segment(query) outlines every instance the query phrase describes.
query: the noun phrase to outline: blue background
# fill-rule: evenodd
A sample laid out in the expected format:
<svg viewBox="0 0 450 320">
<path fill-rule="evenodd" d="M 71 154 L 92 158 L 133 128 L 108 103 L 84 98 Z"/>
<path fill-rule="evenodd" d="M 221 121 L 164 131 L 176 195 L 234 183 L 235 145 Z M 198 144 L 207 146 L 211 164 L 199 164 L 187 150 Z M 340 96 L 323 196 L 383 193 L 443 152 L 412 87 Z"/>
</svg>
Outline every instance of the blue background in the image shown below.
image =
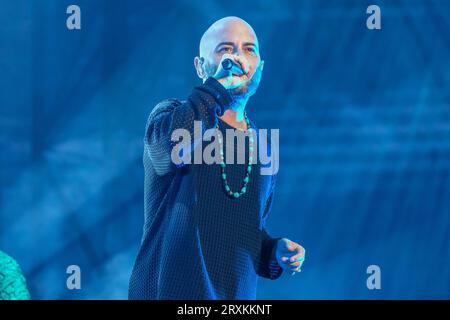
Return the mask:
<svg viewBox="0 0 450 320">
<path fill-rule="evenodd" d="M 280 128 L 280 170 L 274 205 L 268 224 L 271 235 L 287 237 L 300 243 L 308 250 L 302 273 L 293 277 L 286 274 L 276 281 L 260 279 L 258 297 L 273 299 L 339 299 L 450 298 L 450 1 L 203 1 L 59 1 L 2 1 L 0 12 L 0 94 L 1 148 L 0 248 L 18 260 L 25 272 L 32 297 L 36 299 L 126 299 L 128 281 L 140 241 L 143 223 L 143 191 L 142 140 L 147 116 L 157 102 L 168 97 L 185 98 L 198 81 L 193 65 L 201 35 L 213 21 L 227 15 L 237 15 L 247 20 L 258 33 L 265 67 L 261 88 L 248 104 L 248 114 L 262 128 Z M 82 30 L 72 32 L 66 28 L 66 6 L 75 3 L 81 7 Z M 69 291 L 66 287 L 66 267 L 72 264 L 81 266 L 82 290 Z M 366 9 L 371 3 L 381 6 L 382 30 L 366 29 Z M 366 269 L 371 263 L 381 267 L 381 290 L 368 290 Z"/>
</svg>

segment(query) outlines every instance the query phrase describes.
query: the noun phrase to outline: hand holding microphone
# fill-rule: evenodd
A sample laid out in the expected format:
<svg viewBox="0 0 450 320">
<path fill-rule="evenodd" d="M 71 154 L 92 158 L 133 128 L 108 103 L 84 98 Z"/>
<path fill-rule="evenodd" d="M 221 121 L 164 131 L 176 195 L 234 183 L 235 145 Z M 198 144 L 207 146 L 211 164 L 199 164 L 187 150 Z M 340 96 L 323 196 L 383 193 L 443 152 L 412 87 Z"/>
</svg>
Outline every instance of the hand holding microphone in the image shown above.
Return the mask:
<svg viewBox="0 0 450 320">
<path fill-rule="evenodd" d="M 233 89 L 238 87 L 244 84 L 250 80 L 252 76 L 249 76 L 249 64 L 245 59 L 241 57 L 236 55 L 224 54 L 216 72 L 213 76 L 216 79 L 227 89 Z"/>
</svg>

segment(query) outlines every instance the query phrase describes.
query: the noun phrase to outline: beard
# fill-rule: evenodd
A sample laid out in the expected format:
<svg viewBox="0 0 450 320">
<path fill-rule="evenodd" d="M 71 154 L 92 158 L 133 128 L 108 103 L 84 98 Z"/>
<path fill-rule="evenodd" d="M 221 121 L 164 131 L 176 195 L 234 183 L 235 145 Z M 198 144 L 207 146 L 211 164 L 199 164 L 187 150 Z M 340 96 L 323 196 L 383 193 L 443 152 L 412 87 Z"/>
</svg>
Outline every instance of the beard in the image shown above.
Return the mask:
<svg viewBox="0 0 450 320">
<path fill-rule="evenodd" d="M 250 80 L 244 84 L 236 88 L 232 89 L 230 89 L 230 92 L 237 98 L 248 98 L 252 96 L 257 90 L 258 89 L 262 74 L 262 71 L 260 67 L 258 67 Z"/>
<path fill-rule="evenodd" d="M 236 88 L 232 89 L 227 90 L 232 94 L 235 99 L 247 99 L 253 95 L 257 91 L 262 75 L 262 69 L 260 64 L 255 71 L 255 72 L 250 80 L 244 84 Z M 209 76 L 213 76 L 216 72 L 219 66 L 207 63 L 205 66 L 205 73 Z"/>
</svg>

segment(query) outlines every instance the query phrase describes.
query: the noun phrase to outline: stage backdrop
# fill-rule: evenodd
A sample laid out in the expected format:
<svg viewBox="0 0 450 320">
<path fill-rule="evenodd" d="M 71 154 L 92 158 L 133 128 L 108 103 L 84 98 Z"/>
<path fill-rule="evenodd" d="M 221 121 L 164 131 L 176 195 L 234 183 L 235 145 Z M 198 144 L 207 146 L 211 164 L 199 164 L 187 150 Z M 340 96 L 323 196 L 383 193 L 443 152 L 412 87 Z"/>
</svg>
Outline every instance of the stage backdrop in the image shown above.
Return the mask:
<svg viewBox="0 0 450 320">
<path fill-rule="evenodd" d="M 157 102 L 168 97 L 186 98 L 193 86 L 200 84 L 192 64 L 202 32 L 215 20 L 228 15 L 240 16 L 252 24 L 259 37 L 262 57 L 266 62 L 261 87 L 248 106 L 248 114 L 262 128 L 280 128 L 280 169 L 274 204 L 268 223 L 271 235 L 289 237 L 307 248 L 307 258 L 301 273 L 293 277 L 286 274 L 276 281 L 260 279 L 257 298 L 282 299 L 450 298 L 450 176 L 450 1 L 274 1 L 118 1 L 106 0 L 46 1 L 2 0 L 0 6 L 0 96 L 1 148 L 0 248 L 21 263 L 33 299 L 107 299 L 126 298 L 128 281 L 142 234 L 143 218 L 143 136 L 147 116 Z M 81 267 L 82 290 L 68 290 L 66 269 L 70 264 Z M 381 31 L 366 28 L 367 8 L 371 3 L 381 7 Z M 71 3 L 81 7 L 81 30 L 68 30 L 66 9 Z M 381 271 L 381 290 L 369 290 L 366 285 L 368 265 L 378 265 Z"/>
</svg>

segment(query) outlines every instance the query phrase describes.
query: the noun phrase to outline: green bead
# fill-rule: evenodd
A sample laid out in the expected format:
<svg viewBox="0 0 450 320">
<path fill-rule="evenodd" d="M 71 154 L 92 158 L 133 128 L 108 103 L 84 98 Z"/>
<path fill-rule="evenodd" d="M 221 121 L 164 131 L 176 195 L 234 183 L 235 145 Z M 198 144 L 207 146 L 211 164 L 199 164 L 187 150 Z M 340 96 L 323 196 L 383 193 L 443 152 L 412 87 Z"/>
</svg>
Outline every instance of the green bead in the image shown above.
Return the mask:
<svg viewBox="0 0 450 320">
<path fill-rule="evenodd" d="M 239 192 L 233 192 L 230 187 L 227 183 L 225 170 L 226 164 L 224 158 L 224 149 L 222 145 L 222 137 L 217 137 L 220 145 L 220 149 L 219 149 L 221 157 L 220 158 L 221 175 L 223 180 L 223 185 L 227 195 L 233 198 L 238 198 L 242 195 L 247 192 L 247 185 L 249 181 L 249 176 L 252 169 L 251 167 L 253 161 L 254 143 L 255 139 L 253 134 L 255 129 L 251 127 L 251 124 L 245 111 L 244 115 L 247 126 L 247 132 L 252 134 L 249 137 L 249 162 L 247 168 L 247 172 L 243 180 L 244 183 Z M 217 123 L 215 128 L 219 129 L 219 125 Z"/>
</svg>

